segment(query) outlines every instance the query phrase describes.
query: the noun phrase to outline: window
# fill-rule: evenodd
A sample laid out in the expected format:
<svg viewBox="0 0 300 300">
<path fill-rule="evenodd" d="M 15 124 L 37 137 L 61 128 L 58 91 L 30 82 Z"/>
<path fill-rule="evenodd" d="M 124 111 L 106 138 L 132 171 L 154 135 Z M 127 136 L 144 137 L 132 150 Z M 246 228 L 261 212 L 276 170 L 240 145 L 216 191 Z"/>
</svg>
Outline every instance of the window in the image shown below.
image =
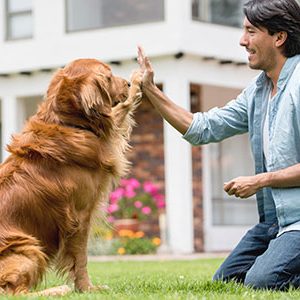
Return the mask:
<svg viewBox="0 0 300 300">
<path fill-rule="evenodd" d="M 255 175 L 254 164 L 250 149 L 249 134 L 241 134 L 223 140 L 217 143 L 211 143 L 206 146 L 208 157 L 205 163 L 209 168 L 208 174 L 210 178 L 207 177 L 208 186 L 203 188 L 209 189 L 207 195 L 209 195 L 209 206 L 211 210 L 208 215 L 212 218 L 212 225 L 217 226 L 229 225 L 232 226 L 245 226 L 256 223 L 258 218 L 255 196 L 246 199 L 242 199 L 231 196 L 224 192 L 223 187 L 224 183 L 234 178 L 241 176 Z M 241 89 L 227 88 L 221 86 L 207 85 L 201 85 L 201 107 L 198 108 L 198 111 L 207 111 L 215 107 L 222 107 L 227 104 L 230 99 L 234 99 L 241 93 Z"/>
<path fill-rule="evenodd" d="M 241 27 L 243 18 L 243 14 L 242 7 L 244 0 L 192 0 L 192 18 L 195 20 L 207 22 L 224 25 L 232 26 L 237 27 Z"/>
<path fill-rule="evenodd" d="M 29 96 L 27 97 L 22 97 L 18 98 L 18 112 L 17 110 L 18 118 L 18 122 L 17 126 L 19 131 L 21 131 L 24 126 L 25 122 L 32 116 L 36 113 L 39 105 L 43 100 L 43 96 Z"/>
<path fill-rule="evenodd" d="M 212 193 L 212 205 L 213 225 L 251 225 L 258 221 L 258 213 L 257 213 L 255 196 L 246 199 L 242 199 L 227 195 L 223 190 L 223 183 L 240 176 L 254 175 L 254 163 L 249 150 L 250 147 L 247 134 L 242 134 L 226 139 L 219 143 L 210 144 L 210 157 L 211 171 Z"/>
<path fill-rule="evenodd" d="M 134 24 L 163 21 L 164 19 L 164 0 L 86 0 L 66 0 L 67 22 L 67 31 L 73 31 L 116 26 L 120 26 Z"/>
<path fill-rule="evenodd" d="M 9 40 L 27 38 L 31 38 L 33 35 L 33 29 L 32 6 L 32 0 L 6 0 L 6 13 L 7 35 L 7 39 Z"/>
</svg>

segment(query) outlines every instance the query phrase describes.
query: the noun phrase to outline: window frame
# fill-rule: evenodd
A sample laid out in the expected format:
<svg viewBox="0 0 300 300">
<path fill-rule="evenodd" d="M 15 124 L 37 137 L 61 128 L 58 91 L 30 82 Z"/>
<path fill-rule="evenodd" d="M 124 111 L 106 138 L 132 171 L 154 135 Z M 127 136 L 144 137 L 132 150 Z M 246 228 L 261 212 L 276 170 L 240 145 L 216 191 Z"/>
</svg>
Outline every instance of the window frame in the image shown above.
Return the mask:
<svg viewBox="0 0 300 300">
<path fill-rule="evenodd" d="M 9 1 L 11 0 L 5 0 L 5 29 L 6 27 L 5 39 L 8 41 L 23 40 L 28 39 L 32 39 L 33 37 L 33 30 L 30 35 L 28 35 L 20 37 L 12 37 L 12 32 L 10 20 L 11 22 L 12 18 L 12 17 L 19 16 L 31 16 L 33 19 L 33 6 L 30 11 L 29 9 L 26 10 L 22 10 L 15 12 L 11 12 L 9 9 Z"/>
</svg>

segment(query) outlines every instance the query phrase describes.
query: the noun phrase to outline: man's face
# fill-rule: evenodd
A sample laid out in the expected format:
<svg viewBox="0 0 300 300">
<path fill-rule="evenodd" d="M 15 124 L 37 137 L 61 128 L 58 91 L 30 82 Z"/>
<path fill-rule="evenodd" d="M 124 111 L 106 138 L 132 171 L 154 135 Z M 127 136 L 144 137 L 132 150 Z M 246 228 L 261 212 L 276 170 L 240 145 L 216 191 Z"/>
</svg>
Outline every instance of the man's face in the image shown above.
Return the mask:
<svg viewBox="0 0 300 300">
<path fill-rule="evenodd" d="M 274 68 L 274 64 L 276 64 L 276 56 L 280 50 L 276 46 L 277 34 L 271 35 L 269 34 L 266 28 L 261 27 L 259 28 L 251 24 L 246 17 L 243 24 L 244 31 L 242 36 L 240 40 L 240 45 L 246 48 L 246 50 L 248 53 L 248 59 L 250 68 L 255 69 L 259 69 L 267 72 L 272 70 Z"/>
</svg>

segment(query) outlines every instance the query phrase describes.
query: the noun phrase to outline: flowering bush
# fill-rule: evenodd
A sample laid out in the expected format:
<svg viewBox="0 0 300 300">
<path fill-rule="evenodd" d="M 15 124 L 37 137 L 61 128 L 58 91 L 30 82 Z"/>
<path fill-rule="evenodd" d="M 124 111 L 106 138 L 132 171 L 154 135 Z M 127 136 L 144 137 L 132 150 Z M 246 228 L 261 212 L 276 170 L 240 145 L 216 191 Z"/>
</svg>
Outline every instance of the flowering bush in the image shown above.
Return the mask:
<svg viewBox="0 0 300 300">
<path fill-rule="evenodd" d="M 117 254 L 121 255 L 128 254 L 132 255 L 133 254 L 146 254 L 155 253 L 161 241 L 159 237 L 149 238 L 145 237 L 144 232 L 140 231 L 136 232 L 129 230 L 121 230 L 119 233 L 119 238 L 113 242 L 112 250 L 112 254 Z"/>
<path fill-rule="evenodd" d="M 165 207 L 165 203 L 164 196 L 159 192 L 159 188 L 154 184 L 148 181 L 147 181 L 142 184 L 135 178 L 125 179 L 121 180 L 120 186 L 111 193 L 109 199 L 109 203 L 107 209 L 108 217 L 108 221 L 112 222 L 117 219 L 130 219 L 145 220 L 151 216 L 154 216 L 158 214 L 158 210 Z"/>
</svg>

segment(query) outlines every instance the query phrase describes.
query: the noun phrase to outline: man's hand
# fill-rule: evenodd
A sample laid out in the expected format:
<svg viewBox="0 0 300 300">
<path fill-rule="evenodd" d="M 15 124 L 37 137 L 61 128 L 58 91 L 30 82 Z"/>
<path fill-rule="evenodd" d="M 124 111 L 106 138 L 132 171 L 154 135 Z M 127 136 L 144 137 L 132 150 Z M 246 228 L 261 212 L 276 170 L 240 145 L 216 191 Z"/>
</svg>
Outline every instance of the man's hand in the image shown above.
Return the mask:
<svg viewBox="0 0 300 300">
<path fill-rule="evenodd" d="M 138 57 L 137 59 L 140 66 L 141 71 L 143 74 L 142 85 L 143 87 L 147 87 L 151 85 L 154 85 L 154 74 L 149 58 L 146 56 L 142 47 L 138 46 Z"/>
<path fill-rule="evenodd" d="M 253 176 L 244 176 L 235 178 L 228 182 L 224 183 L 224 191 L 229 195 L 235 195 L 236 197 L 243 198 L 247 198 L 253 195 L 259 190 L 262 188 L 261 183 L 261 174 Z"/>
<path fill-rule="evenodd" d="M 164 94 L 154 83 L 154 73 L 149 59 L 144 53 L 143 49 L 140 47 L 138 47 L 138 62 L 140 66 L 141 70 L 143 74 L 142 79 L 142 88 L 143 96 L 147 98 L 151 102 L 154 107 L 165 120 L 178 131 L 182 134 L 185 134 L 193 120 L 193 115 L 190 111 L 186 110 L 179 106 L 173 101 Z"/>
</svg>

